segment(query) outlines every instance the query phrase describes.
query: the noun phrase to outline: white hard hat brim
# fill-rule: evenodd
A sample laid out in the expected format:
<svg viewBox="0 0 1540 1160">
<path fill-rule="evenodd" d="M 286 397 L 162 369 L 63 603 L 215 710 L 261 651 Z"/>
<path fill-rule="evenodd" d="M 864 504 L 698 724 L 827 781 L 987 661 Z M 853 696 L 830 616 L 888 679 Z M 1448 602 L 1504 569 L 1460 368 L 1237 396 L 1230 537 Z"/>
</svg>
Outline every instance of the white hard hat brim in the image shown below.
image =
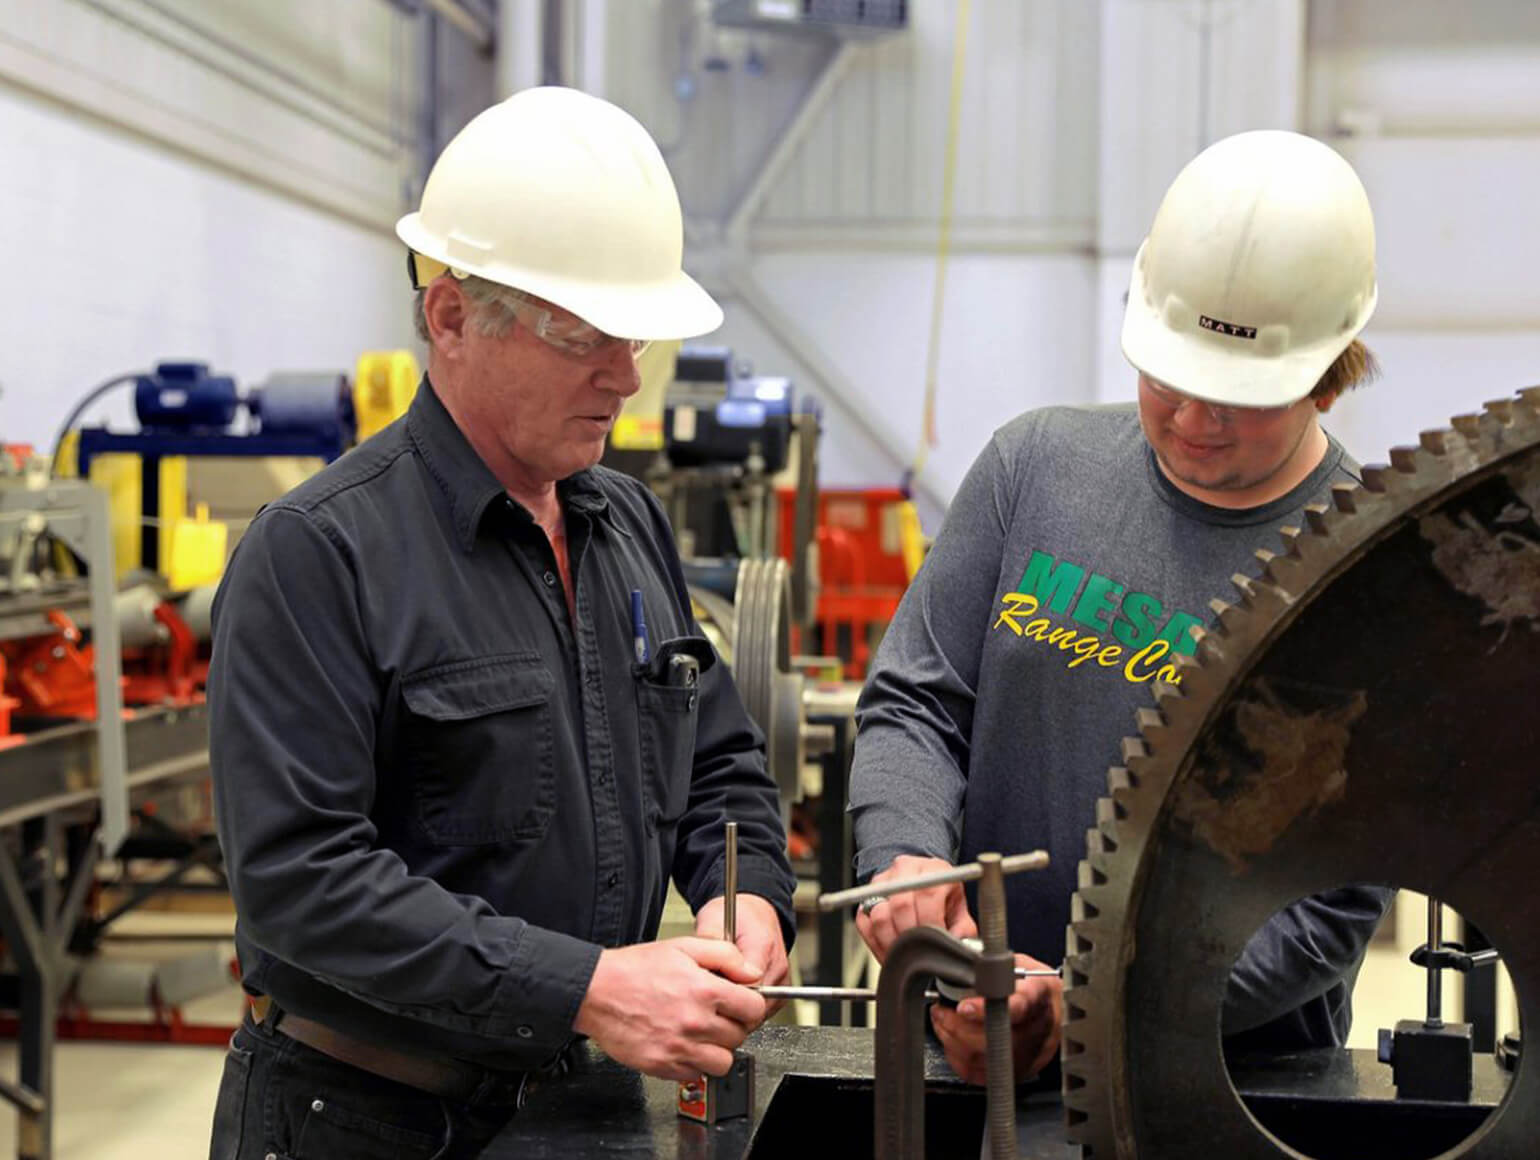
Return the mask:
<svg viewBox="0 0 1540 1160">
<path fill-rule="evenodd" d="M 660 341 L 696 338 L 718 329 L 725 318 L 721 306 L 692 277 L 680 270 L 664 280 L 640 284 L 621 281 L 597 283 L 583 279 L 564 279 L 549 272 L 524 269 L 502 262 L 473 263 L 445 252 L 443 241 L 424 228 L 416 211 L 398 220 L 395 233 L 412 250 L 469 274 L 537 296 L 563 308 L 606 333 L 622 338 Z"/>
<path fill-rule="evenodd" d="M 1139 281 L 1136 263 L 1121 331 L 1121 348 L 1125 358 L 1138 371 L 1185 394 L 1217 404 L 1257 408 L 1291 405 L 1308 395 L 1337 358 L 1359 334 L 1374 310 L 1375 298 L 1369 298 L 1355 327 L 1324 340 L 1273 356 L 1259 356 L 1244 349 L 1245 339 L 1212 334 L 1181 334 L 1170 329 L 1145 298 Z"/>
</svg>

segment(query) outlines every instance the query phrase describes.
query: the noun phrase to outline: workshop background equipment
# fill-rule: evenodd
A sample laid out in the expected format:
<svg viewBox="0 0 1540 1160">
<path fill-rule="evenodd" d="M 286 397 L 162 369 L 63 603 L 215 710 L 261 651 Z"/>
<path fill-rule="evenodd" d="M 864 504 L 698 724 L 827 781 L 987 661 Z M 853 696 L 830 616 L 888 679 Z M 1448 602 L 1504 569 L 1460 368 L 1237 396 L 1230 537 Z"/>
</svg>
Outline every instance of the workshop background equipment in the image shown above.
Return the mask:
<svg viewBox="0 0 1540 1160">
<path fill-rule="evenodd" d="M 257 508 L 405 413 L 422 375 L 410 351 L 370 351 L 359 356 L 351 381 L 344 371 L 276 372 L 243 393 L 231 375 L 213 373 L 206 362 L 162 361 L 151 372 L 122 375 L 107 384 L 133 385 L 137 431 L 119 432 L 100 425 L 71 431 L 72 415 L 55 448 L 54 474 L 88 478 L 114 495 L 115 558 L 119 576 L 139 568 L 165 573 L 175 589 L 217 580 L 229 547 Z M 191 463 L 222 461 L 224 475 L 250 477 L 233 465 L 290 462 L 307 466 L 279 476 L 239 500 L 232 512 L 227 485 L 209 487 L 209 475 L 190 471 Z M 187 575 L 187 558 L 206 560 L 217 552 L 219 569 Z M 214 520 L 196 515 L 200 499 L 211 507 Z M 222 528 L 236 522 L 236 536 L 226 538 Z"/>
</svg>

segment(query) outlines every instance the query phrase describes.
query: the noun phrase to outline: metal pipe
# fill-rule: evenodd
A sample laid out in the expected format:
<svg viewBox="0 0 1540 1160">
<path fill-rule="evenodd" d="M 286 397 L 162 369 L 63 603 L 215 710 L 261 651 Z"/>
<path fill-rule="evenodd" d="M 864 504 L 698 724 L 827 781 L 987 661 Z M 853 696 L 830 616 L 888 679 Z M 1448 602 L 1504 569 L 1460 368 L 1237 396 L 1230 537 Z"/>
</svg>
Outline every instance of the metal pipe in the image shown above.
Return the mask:
<svg viewBox="0 0 1540 1160">
<path fill-rule="evenodd" d="M 495 33 L 492 25 L 454 0 L 427 0 L 428 5 L 436 12 L 458 29 L 483 53 L 491 53 L 495 44 Z"/>
<path fill-rule="evenodd" d="M 737 835 L 738 823 L 729 820 L 725 825 L 725 846 L 724 937 L 729 943 L 736 944 L 736 896 L 738 888 L 738 862 Z"/>
<path fill-rule="evenodd" d="M 417 182 L 419 190 L 425 186 L 439 152 L 440 90 L 439 39 L 439 18 L 433 11 L 422 15 L 419 47 L 422 75 L 423 97 L 419 114 L 419 127 L 416 144 L 419 151 Z"/>
<path fill-rule="evenodd" d="M 565 16 L 563 0 L 544 0 L 542 19 L 541 83 L 545 85 L 564 85 L 564 70 Z"/>
<path fill-rule="evenodd" d="M 825 986 L 789 986 L 774 985 L 754 987 L 764 998 L 782 1000 L 798 1000 L 867 1002 L 876 1000 L 876 989 L 853 987 Z M 1060 970 L 1015 968 L 1016 978 L 1041 977 L 1060 977 Z M 924 991 L 924 997 L 931 1002 L 942 998 L 939 991 L 932 989 Z"/>
<path fill-rule="evenodd" d="M 1427 984 L 1427 1019 L 1425 1025 L 1429 1028 L 1439 1028 L 1443 1026 L 1441 1015 L 1441 982 L 1442 970 L 1436 964 L 1436 955 L 1442 943 L 1442 904 L 1430 895 L 1427 910 L 1428 944 L 1430 954 Z"/>
<path fill-rule="evenodd" d="M 847 40 L 841 42 L 824 64 L 791 120 L 745 192 L 728 217 L 724 232 L 729 240 L 740 245 L 746 242 L 749 226 L 785 169 L 796 156 L 851 68 L 860 49 L 852 42 Z"/>
<path fill-rule="evenodd" d="M 391 7 L 405 15 L 416 17 L 422 15 L 425 6 L 430 8 L 450 22 L 470 39 L 479 51 L 491 53 L 497 41 L 494 19 L 481 9 L 468 8 L 455 0 L 383 0 Z"/>
<path fill-rule="evenodd" d="M 982 876 L 981 864 L 975 862 L 943 871 L 867 885 L 822 895 L 818 899 L 819 910 L 827 912 L 871 898 L 879 898 L 938 885 L 976 880 Z M 1039 850 L 1002 858 L 999 863 L 1002 876 L 1022 871 L 1044 869 L 1050 864 L 1047 851 Z"/>
</svg>

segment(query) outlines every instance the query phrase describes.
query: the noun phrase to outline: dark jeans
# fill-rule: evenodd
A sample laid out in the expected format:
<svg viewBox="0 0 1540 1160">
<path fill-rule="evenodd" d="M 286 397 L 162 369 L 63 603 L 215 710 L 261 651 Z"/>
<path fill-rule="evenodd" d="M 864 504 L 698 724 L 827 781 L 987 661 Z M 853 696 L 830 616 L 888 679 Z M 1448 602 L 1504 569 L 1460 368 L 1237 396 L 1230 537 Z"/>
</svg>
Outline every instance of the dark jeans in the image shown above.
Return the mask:
<svg viewBox="0 0 1540 1160">
<path fill-rule="evenodd" d="M 467 1160 L 479 1156 L 515 1113 L 518 1105 L 518 1083 L 488 1083 L 469 1104 L 450 1101 L 339 1062 L 252 1020 L 249 1014 L 231 1041 L 215 1108 L 210 1160 Z"/>
</svg>

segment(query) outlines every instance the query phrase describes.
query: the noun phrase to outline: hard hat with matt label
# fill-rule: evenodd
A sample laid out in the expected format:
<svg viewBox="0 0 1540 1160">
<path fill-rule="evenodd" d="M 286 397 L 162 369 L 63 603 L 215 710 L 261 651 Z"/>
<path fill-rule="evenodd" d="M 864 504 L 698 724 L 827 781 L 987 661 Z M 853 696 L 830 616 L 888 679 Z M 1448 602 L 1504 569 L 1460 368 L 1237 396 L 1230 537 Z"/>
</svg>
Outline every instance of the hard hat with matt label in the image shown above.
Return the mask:
<svg viewBox="0 0 1540 1160">
<path fill-rule="evenodd" d="M 1350 164 L 1324 143 L 1292 132 L 1268 130 L 1242 133 L 1216 142 L 1189 163 L 1170 186 L 1135 260 L 1121 337 L 1124 356 L 1144 374 L 1184 393 L 1221 404 L 1270 408 L 1303 399 L 1369 321 L 1377 301 L 1374 224 L 1367 194 Z"/>
</svg>

